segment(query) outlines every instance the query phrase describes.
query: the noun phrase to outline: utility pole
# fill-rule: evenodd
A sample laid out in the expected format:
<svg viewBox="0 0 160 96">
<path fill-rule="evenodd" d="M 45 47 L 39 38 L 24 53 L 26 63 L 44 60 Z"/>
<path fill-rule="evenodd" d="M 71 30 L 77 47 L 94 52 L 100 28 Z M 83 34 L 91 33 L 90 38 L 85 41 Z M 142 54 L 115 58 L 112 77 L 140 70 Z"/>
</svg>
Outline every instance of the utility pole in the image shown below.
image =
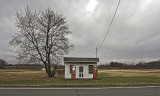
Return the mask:
<svg viewBox="0 0 160 96">
<path fill-rule="evenodd" d="M 96 59 L 97 57 L 97 46 L 96 48 Z"/>
</svg>

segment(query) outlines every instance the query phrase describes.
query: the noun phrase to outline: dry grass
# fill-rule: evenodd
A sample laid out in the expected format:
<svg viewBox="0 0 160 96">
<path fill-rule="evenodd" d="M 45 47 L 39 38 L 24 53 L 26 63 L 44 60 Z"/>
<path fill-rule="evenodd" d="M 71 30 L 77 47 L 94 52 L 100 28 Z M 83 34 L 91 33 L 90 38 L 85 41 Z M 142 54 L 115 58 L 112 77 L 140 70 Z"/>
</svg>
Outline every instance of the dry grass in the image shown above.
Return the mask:
<svg viewBox="0 0 160 96">
<path fill-rule="evenodd" d="M 30 70 L 0 70 L 0 80 L 6 81 L 21 80 L 44 80 L 53 79 L 57 79 L 57 75 L 56 74 L 55 78 L 48 78 L 45 72 L 46 71 L 42 71 Z"/>
<path fill-rule="evenodd" d="M 160 77 L 160 70 L 156 69 L 136 69 L 138 70 L 134 69 L 120 69 L 112 70 L 106 69 L 102 69 L 97 72 L 102 73 L 103 73 L 107 74 L 111 76 L 124 76 L 128 77 L 143 76 L 153 76 Z"/>
<path fill-rule="evenodd" d="M 56 74 L 55 78 L 48 78 L 45 72 L 45 71 L 28 70 L 27 70 L 0 70 L 0 80 L 6 81 L 19 80 L 48 80 L 57 79 L 64 78 L 64 75 L 58 76 Z M 137 69 L 139 70 L 131 69 L 133 70 L 129 69 L 124 69 L 126 70 L 119 69 L 113 70 L 105 69 L 101 69 L 98 71 L 101 75 L 101 73 L 105 74 L 109 76 L 118 76 L 129 77 L 144 76 L 151 76 L 160 77 L 160 70 L 156 69 Z"/>
<path fill-rule="evenodd" d="M 58 76 L 57 75 L 53 78 L 48 78 L 45 72 L 45 71 L 38 70 L 40 71 L 32 70 L 0 70 L 0 86 L 51 86 L 55 85 L 58 86 L 75 85 L 73 86 L 84 85 L 86 86 L 91 85 L 148 85 L 152 84 L 159 85 L 160 83 L 160 70 L 146 69 L 148 70 L 107 70 L 109 69 L 104 70 L 100 69 L 98 75 L 98 79 L 96 80 L 87 79 L 77 80 L 68 80 L 64 79 L 64 75 Z"/>
</svg>

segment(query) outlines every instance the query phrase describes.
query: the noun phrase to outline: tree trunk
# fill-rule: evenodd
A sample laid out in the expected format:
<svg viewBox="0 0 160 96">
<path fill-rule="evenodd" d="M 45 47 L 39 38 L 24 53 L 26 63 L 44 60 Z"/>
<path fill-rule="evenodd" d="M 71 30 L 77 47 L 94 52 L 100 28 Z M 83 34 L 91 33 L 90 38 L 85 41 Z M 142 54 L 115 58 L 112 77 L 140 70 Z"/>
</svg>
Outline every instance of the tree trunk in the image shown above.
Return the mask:
<svg viewBox="0 0 160 96">
<path fill-rule="evenodd" d="M 45 67 L 46 71 L 47 74 L 49 78 L 54 77 L 56 73 L 56 65 L 53 65 L 53 70 L 51 70 L 51 67 L 46 65 Z"/>
<path fill-rule="evenodd" d="M 55 75 L 57 70 L 57 66 L 55 65 L 53 65 L 53 72 L 52 70 L 53 75 Z"/>
<path fill-rule="evenodd" d="M 49 78 L 54 77 L 54 76 L 50 69 L 48 68 L 46 68 L 46 72 Z"/>
</svg>

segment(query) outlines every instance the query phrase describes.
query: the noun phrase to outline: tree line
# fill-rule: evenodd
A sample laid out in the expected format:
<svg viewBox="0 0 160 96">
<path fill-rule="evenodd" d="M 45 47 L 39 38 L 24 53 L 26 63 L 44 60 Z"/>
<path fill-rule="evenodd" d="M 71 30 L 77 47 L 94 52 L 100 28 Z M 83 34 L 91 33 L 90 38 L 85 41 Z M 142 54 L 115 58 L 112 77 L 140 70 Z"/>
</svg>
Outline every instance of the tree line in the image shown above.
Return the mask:
<svg viewBox="0 0 160 96">
<path fill-rule="evenodd" d="M 34 70 L 42 70 L 42 68 L 45 68 L 43 64 L 8 64 L 7 61 L 3 60 L 5 59 L 0 59 L 0 69 L 21 69 Z M 64 70 L 64 65 L 57 65 L 55 66 L 57 70 L 58 69 L 59 71 L 59 69 Z"/>
<path fill-rule="evenodd" d="M 160 69 L 160 60 L 157 61 L 144 62 L 140 62 L 136 64 L 130 64 L 117 62 L 113 62 L 102 64 L 99 65 L 100 70 L 101 68 L 104 69 L 116 68 L 121 69 Z"/>
<path fill-rule="evenodd" d="M 104 63 L 106 64 L 101 64 L 98 66 L 100 70 L 101 69 L 115 69 L 113 68 L 122 69 L 160 69 L 160 60 L 156 61 L 144 62 L 140 62 L 136 64 L 131 64 L 116 62 Z M 8 64 L 5 60 L 1 59 L 0 60 L 0 69 L 10 68 L 13 69 L 11 68 L 16 69 L 42 69 L 44 65 L 40 64 L 18 64 L 14 65 L 12 64 Z M 56 65 L 57 69 L 64 69 L 64 65 L 57 65 L 57 67 Z"/>
</svg>

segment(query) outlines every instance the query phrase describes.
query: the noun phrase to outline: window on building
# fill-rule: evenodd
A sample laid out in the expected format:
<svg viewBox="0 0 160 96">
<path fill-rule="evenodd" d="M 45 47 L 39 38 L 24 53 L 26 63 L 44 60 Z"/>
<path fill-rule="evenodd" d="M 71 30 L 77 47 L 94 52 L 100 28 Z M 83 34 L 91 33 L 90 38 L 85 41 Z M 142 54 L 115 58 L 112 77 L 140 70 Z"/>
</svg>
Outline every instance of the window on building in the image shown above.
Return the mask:
<svg viewBox="0 0 160 96">
<path fill-rule="evenodd" d="M 79 77 L 83 77 L 83 66 L 80 66 L 79 69 Z"/>
<path fill-rule="evenodd" d="M 79 72 L 83 72 L 83 67 L 81 65 L 79 68 Z"/>
<path fill-rule="evenodd" d="M 79 73 L 79 77 L 83 77 L 83 73 Z"/>
<path fill-rule="evenodd" d="M 93 74 L 93 65 L 89 65 L 89 74 Z"/>
<path fill-rule="evenodd" d="M 70 65 L 70 74 L 72 74 L 72 66 L 74 65 Z"/>
</svg>

